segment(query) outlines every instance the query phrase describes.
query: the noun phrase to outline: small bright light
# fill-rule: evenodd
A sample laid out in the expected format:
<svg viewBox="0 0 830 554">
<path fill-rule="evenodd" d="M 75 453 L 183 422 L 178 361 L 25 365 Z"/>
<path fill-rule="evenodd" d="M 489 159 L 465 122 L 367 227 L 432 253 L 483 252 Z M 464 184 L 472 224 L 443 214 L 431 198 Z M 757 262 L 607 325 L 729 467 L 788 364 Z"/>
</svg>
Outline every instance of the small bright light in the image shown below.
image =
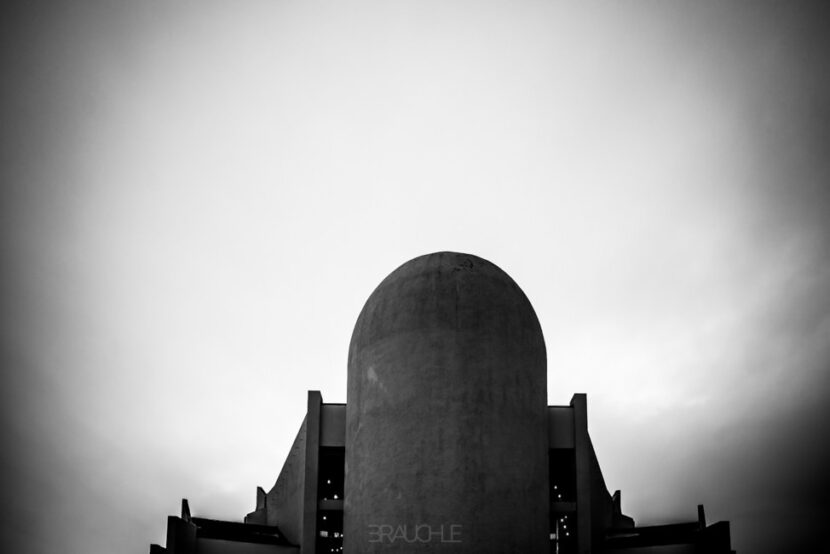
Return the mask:
<svg viewBox="0 0 830 554">
<path fill-rule="evenodd" d="M 334 498 L 334 499 L 338 499 L 338 497 L 335 493 Z"/>
</svg>

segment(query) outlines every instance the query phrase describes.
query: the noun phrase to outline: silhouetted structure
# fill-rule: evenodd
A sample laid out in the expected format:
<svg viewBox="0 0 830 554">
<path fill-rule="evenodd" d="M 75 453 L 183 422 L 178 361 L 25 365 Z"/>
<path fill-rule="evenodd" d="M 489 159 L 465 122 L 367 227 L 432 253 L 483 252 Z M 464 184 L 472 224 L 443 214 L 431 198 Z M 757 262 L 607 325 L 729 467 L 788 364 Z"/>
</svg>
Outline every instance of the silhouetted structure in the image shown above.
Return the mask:
<svg viewBox="0 0 830 554">
<path fill-rule="evenodd" d="M 269 493 L 258 487 L 256 508 L 241 524 L 191 518 L 185 500 L 181 517 L 168 520 L 167 550 L 154 545 L 150 551 L 174 554 L 287 552 L 360 554 L 369 552 L 574 553 L 731 553 L 728 522 L 706 526 L 701 505 L 695 523 L 636 528 L 632 519 L 621 512 L 619 491 L 609 495 L 587 429 L 587 402 L 585 394 L 575 394 L 568 406 L 547 406 L 546 347 L 535 312 L 523 292 L 507 274 L 488 261 L 469 255 L 445 252 L 418 257 L 395 270 L 372 292 L 357 321 L 349 349 L 347 404 L 324 404 L 318 391 L 309 391 L 307 413 L 278 479 Z"/>
</svg>

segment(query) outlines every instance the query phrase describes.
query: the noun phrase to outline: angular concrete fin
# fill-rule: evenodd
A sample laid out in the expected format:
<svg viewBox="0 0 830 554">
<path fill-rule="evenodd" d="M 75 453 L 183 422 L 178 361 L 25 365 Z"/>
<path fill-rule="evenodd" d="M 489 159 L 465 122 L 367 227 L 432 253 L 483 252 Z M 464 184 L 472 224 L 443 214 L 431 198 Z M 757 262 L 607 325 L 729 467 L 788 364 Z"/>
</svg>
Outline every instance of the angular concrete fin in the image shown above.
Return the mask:
<svg viewBox="0 0 830 554">
<path fill-rule="evenodd" d="M 188 501 L 186 498 L 183 498 L 181 504 L 181 519 L 187 522 L 191 522 L 191 514 Z"/>
</svg>

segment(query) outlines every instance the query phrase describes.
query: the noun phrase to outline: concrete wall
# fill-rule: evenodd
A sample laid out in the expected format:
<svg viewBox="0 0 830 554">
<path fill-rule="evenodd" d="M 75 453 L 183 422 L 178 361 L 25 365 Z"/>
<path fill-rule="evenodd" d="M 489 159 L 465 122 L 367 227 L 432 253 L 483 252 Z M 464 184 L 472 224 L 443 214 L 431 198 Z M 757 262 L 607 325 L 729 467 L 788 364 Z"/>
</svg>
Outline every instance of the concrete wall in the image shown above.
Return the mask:
<svg viewBox="0 0 830 554">
<path fill-rule="evenodd" d="M 281 471 L 274 486 L 267 494 L 266 501 L 267 524 L 278 526 L 288 541 L 295 544 L 300 544 L 302 533 L 304 490 L 304 481 L 306 450 L 306 420 L 304 419 Z"/>
<path fill-rule="evenodd" d="M 477 257 L 450 253 L 440 253 L 413 260 L 389 276 L 369 298 L 359 318 L 350 344 L 346 434 L 345 551 L 354 554 L 373 552 L 521 552 L 527 554 L 548 551 L 548 420 L 546 396 L 546 355 L 542 333 L 532 307 L 517 285 L 497 267 Z M 395 532 L 383 535 L 385 525 Z M 418 541 L 411 541 L 419 525 Z"/>
<path fill-rule="evenodd" d="M 305 460 L 303 475 L 304 479 L 303 487 L 301 525 L 302 531 L 299 543 L 303 554 L 314 554 L 316 550 L 317 520 L 318 507 L 317 502 L 318 479 L 322 402 L 321 394 L 317 391 L 309 391 L 308 396 L 306 422 Z"/>
<path fill-rule="evenodd" d="M 601 550 L 602 554 L 698 554 L 694 544 L 681 544 L 679 545 L 664 545 L 628 548 L 622 549 L 611 549 Z"/>
<path fill-rule="evenodd" d="M 172 554 L 193 554 L 196 552 L 197 532 L 197 527 L 190 522 L 175 516 L 168 516 L 166 544 L 166 551 Z"/>
<path fill-rule="evenodd" d="M 299 548 L 276 545 L 251 543 L 225 540 L 219 539 L 209 539 L 199 538 L 197 542 L 196 554 L 299 554 Z"/>
<path fill-rule="evenodd" d="M 597 545 L 602 544 L 607 530 L 611 528 L 613 523 L 613 515 L 614 507 L 612 498 L 607 489 L 596 454 L 591 441 L 589 437 L 588 441 L 590 469 L 591 473 L 591 522 L 592 544 Z"/>
<path fill-rule="evenodd" d="M 587 427 L 587 395 L 579 393 L 574 395 L 571 404 L 573 412 L 576 467 L 578 533 L 578 553 L 589 554 L 602 545 L 607 530 L 611 528 L 615 522 L 614 513 L 614 502 L 607 488 Z"/>
<path fill-rule="evenodd" d="M 574 448 L 574 429 L 573 408 L 569 406 L 548 406 L 548 442 L 549 448 Z"/>
<path fill-rule="evenodd" d="M 589 554 L 593 551 L 592 536 L 592 489 L 594 480 L 592 478 L 592 467 L 589 453 L 591 449 L 587 426 L 587 398 L 585 394 L 575 394 L 570 402 L 573 409 L 574 429 L 574 443 L 576 474 L 576 498 L 578 537 L 578 554 Z"/>
<path fill-rule="evenodd" d="M 322 404 L 320 442 L 320 446 L 345 447 L 346 404 Z"/>
</svg>

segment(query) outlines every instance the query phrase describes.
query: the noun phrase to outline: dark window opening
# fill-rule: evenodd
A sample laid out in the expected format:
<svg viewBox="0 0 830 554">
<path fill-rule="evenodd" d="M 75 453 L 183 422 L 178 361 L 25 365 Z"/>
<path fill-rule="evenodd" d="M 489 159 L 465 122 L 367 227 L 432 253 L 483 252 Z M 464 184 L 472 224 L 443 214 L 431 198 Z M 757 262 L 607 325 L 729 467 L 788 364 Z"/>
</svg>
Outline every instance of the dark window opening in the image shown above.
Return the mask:
<svg viewBox="0 0 830 554">
<path fill-rule="evenodd" d="M 344 481 L 345 449 L 342 447 L 322 447 L 320 450 L 319 465 L 318 500 L 342 500 L 344 491 Z"/>
<path fill-rule="evenodd" d="M 571 449 L 549 449 L 549 475 L 551 508 L 550 525 L 550 554 L 577 554 L 577 526 L 575 506 L 561 503 L 574 503 L 576 499 L 576 482 L 575 451 Z"/>
<path fill-rule="evenodd" d="M 550 502 L 573 502 L 576 500 L 575 473 L 575 454 L 573 449 L 549 449 L 549 468 Z"/>
<path fill-rule="evenodd" d="M 551 513 L 550 532 L 550 554 L 577 554 L 577 524 L 575 512 L 569 511 L 567 512 Z"/>
<path fill-rule="evenodd" d="M 319 511 L 317 525 L 318 532 L 316 553 L 325 554 L 343 552 L 343 512 L 338 510 L 326 510 L 324 511 Z"/>
</svg>

